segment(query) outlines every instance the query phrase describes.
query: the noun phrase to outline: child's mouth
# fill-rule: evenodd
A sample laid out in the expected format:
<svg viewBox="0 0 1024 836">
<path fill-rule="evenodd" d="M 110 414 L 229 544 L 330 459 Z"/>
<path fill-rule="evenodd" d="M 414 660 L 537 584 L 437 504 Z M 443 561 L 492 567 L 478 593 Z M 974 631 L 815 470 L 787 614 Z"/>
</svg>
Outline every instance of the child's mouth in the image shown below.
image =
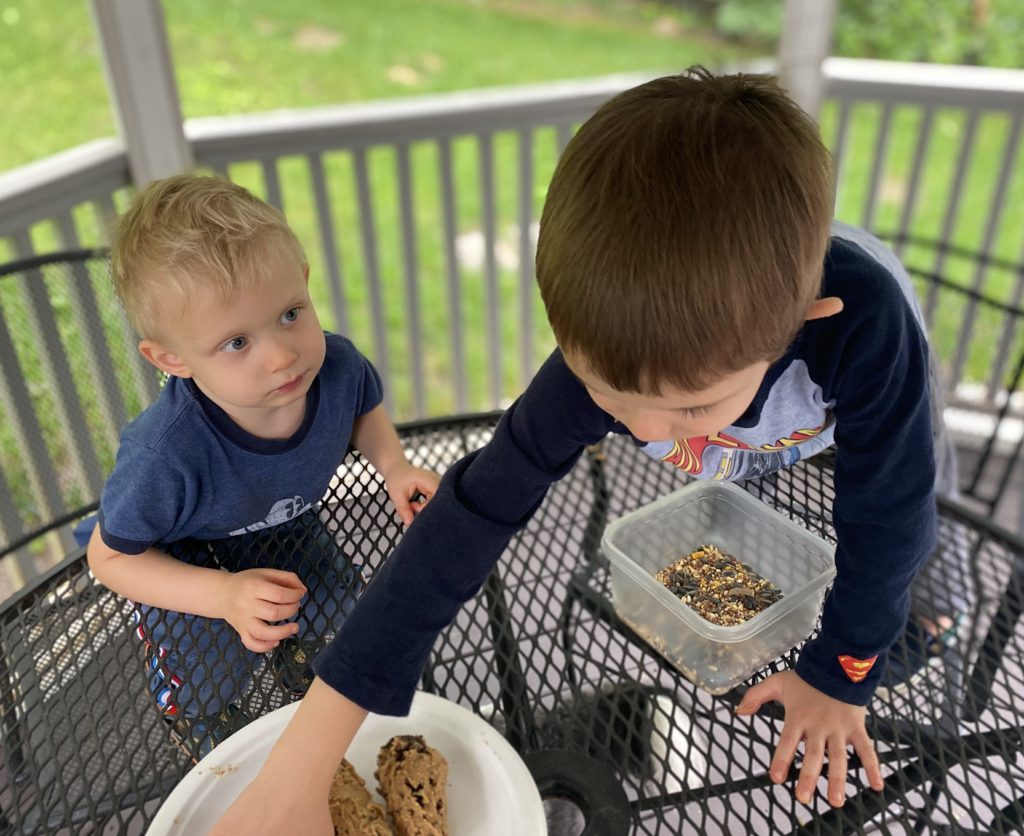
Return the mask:
<svg viewBox="0 0 1024 836">
<path fill-rule="evenodd" d="M 275 389 L 274 391 L 281 394 L 285 394 L 294 390 L 301 382 L 304 377 L 300 374 L 290 381 Z"/>
</svg>

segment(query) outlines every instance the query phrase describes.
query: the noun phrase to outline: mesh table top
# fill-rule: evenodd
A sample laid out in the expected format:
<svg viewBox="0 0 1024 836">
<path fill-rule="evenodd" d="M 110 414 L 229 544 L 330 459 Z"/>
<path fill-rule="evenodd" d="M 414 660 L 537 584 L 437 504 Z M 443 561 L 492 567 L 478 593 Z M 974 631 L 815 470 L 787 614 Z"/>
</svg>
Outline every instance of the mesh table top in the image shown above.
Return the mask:
<svg viewBox="0 0 1024 836">
<path fill-rule="evenodd" d="M 809 807 L 794 801 L 793 781 L 775 787 L 766 773 L 782 725 L 779 705 L 768 705 L 754 718 L 733 715 L 745 685 L 716 698 L 700 690 L 615 616 L 607 566 L 598 546 L 606 523 L 685 484 L 682 472 L 654 462 L 617 436 L 589 454 L 554 488 L 481 590 L 441 635 L 425 671 L 421 687 L 470 708 L 496 727 L 526 759 L 544 793 L 574 797 L 595 816 L 586 833 L 672 834 L 793 832 L 1012 833 L 1024 822 L 1024 631 L 1018 619 L 1024 602 L 1020 577 L 1024 544 L 957 506 L 941 504 L 941 545 L 971 553 L 969 577 L 945 579 L 967 591 L 971 606 L 951 648 L 906 695 L 872 704 L 868 721 L 883 763 L 886 787 L 880 794 L 866 787 L 859 769 L 850 769 L 845 808 L 830 808 L 823 783 Z M 132 606 L 93 582 L 79 553 L 6 603 L 0 621 L 0 833 L 141 833 L 192 763 L 173 742 L 148 690 L 143 646 L 130 628 Z M 346 552 L 362 560 L 370 577 L 401 536 L 379 481 L 354 454 L 321 508 L 320 519 Z M 827 461 L 813 461 L 746 486 L 750 492 L 823 537 L 830 538 L 831 470 Z M 495 416 L 475 416 L 410 426 L 402 432 L 414 463 L 440 470 L 487 441 Z M 292 697 L 282 690 L 273 665 L 261 666 L 246 686 L 245 709 L 251 716 L 268 712 Z M 750 680 L 792 665 L 794 650 Z"/>
</svg>

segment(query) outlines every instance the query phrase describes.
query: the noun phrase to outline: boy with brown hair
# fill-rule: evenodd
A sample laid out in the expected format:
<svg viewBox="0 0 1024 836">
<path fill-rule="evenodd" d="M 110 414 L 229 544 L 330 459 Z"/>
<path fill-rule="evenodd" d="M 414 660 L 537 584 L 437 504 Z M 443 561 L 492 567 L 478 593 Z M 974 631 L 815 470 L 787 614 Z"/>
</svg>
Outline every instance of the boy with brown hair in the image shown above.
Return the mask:
<svg viewBox="0 0 1024 836">
<path fill-rule="evenodd" d="M 255 782 L 229 811 L 214 833 L 271 833 L 283 821 L 297 834 L 329 834 L 325 800 L 331 775 L 367 710 L 385 714 L 405 714 L 435 637 L 482 584 L 512 536 L 525 525 L 551 485 L 571 470 L 584 448 L 611 432 L 629 434 L 644 451 L 699 478 L 742 479 L 761 476 L 835 445 L 837 576 L 824 610 L 821 633 L 804 646 L 795 670 L 776 674 L 748 690 L 737 711 L 748 715 L 772 698 L 785 704 L 785 725 L 769 771 L 776 782 L 784 780 L 801 740 L 806 750 L 795 795 L 809 802 L 826 753 L 830 759 L 828 798 L 842 805 L 848 744 L 858 753 L 872 788 L 882 788 L 879 762 L 865 727 L 866 705 L 882 679 L 888 649 L 904 635 L 913 578 L 935 544 L 935 449 L 946 450 L 934 435 L 927 341 L 908 278 L 891 253 L 863 231 L 833 223 L 831 162 L 813 123 L 767 76 L 715 76 L 697 69 L 628 90 L 602 106 L 569 143 L 553 177 L 540 225 L 536 273 L 558 347 L 498 424 L 492 441 L 448 470 L 435 496 L 364 595 L 336 641 L 318 660 L 316 681 Z M 380 612 L 396 613 L 386 633 L 373 630 Z M 417 612 L 400 611 L 400 601 L 417 599 Z M 944 613 L 930 610 L 918 615 L 936 622 Z"/>
<path fill-rule="evenodd" d="M 277 677 L 290 696 L 301 696 L 313 678 L 309 659 L 346 616 L 362 583 L 358 570 L 321 523 L 317 508 L 352 442 L 377 469 L 402 520 L 408 524 L 437 484 L 437 476 L 409 465 L 381 401 L 381 382 L 374 368 L 347 339 L 322 331 L 308 291 L 308 265 L 303 250 L 280 212 L 237 185 L 217 178 L 183 175 L 155 182 L 141 192 L 119 222 L 110 259 L 115 290 L 140 340 L 141 355 L 169 376 L 156 401 L 123 430 L 115 466 L 102 494 L 98 524 L 88 546 L 88 566 L 103 584 L 134 602 L 136 631 L 145 644 L 152 693 L 179 743 L 196 759 L 249 719 L 237 704 L 261 655 L 268 652 Z"/>
</svg>

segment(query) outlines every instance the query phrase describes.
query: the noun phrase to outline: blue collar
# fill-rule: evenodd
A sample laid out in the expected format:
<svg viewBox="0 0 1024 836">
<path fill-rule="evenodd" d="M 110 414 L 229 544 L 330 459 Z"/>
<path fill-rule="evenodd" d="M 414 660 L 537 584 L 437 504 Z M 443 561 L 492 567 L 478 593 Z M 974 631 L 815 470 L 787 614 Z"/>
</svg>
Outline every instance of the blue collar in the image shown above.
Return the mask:
<svg viewBox="0 0 1024 836">
<path fill-rule="evenodd" d="M 303 442 L 314 422 L 318 409 L 320 398 L 320 379 L 318 374 L 306 396 L 305 411 L 301 425 L 291 436 L 285 439 L 268 439 L 255 436 L 237 425 L 223 409 L 207 397 L 195 384 L 191 378 L 184 380 L 187 389 L 199 403 L 211 425 L 222 435 L 238 447 L 249 452 L 260 454 L 279 454 L 293 450 Z"/>
</svg>

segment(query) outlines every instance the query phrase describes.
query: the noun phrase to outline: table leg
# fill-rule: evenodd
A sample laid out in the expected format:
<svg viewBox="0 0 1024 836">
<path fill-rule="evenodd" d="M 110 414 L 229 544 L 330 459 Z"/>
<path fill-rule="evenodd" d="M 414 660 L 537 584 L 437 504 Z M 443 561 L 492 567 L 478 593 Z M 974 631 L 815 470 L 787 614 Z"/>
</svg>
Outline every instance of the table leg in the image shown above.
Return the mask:
<svg viewBox="0 0 1024 836">
<path fill-rule="evenodd" d="M 530 705 L 526 680 L 519 659 L 519 644 L 515 633 L 513 620 L 505 599 L 505 588 L 499 572 L 496 567 L 485 581 L 484 592 L 489 616 L 488 622 L 495 648 L 495 663 L 500 681 L 500 701 L 507 723 L 505 735 L 509 742 L 517 751 L 522 752 L 529 746 L 536 749 L 537 743 L 536 725 Z"/>
<path fill-rule="evenodd" d="M 600 551 L 600 542 L 607 524 L 607 515 L 609 504 L 609 495 L 604 464 L 607 458 L 600 443 L 587 448 L 588 470 L 594 493 L 594 500 L 585 526 L 582 544 L 583 556 L 582 577 L 578 579 L 576 572 L 569 584 L 569 593 L 564 601 L 559 623 L 559 630 L 566 662 L 566 679 L 574 693 L 578 693 L 580 685 L 572 659 L 572 637 L 570 627 L 573 602 L 578 594 L 577 584 L 585 589 L 587 580 L 603 558 Z"/>
<path fill-rule="evenodd" d="M 995 677 L 1000 668 L 1005 649 L 1024 610 L 1024 597 L 1021 592 L 1024 581 L 1024 565 L 1016 562 L 1007 583 L 1007 588 L 980 648 L 968 681 L 964 704 L 964 721 L 975 721 L 984 713 L 990 698 Z"/>
<path fill-rule="evenodd" d="M 534 779 L 542 798 L 564 798 L 576 805 L 584 816 L 586 824 L 579 836 L 627 836 L 633 821 L 627 796 L 616 774 L 594 759 L 582 754 L 563 750 L 551 750 L 531 753 L 523 758 Z"/>
<path fill-rule="evenodd" d="M 993 824 L 997 822 L 1003 826 L 1005 832 L 1011 832 L 1024 830 L 1024 797 L 1019 797 L 998 811 L 996 820 Z"/>
</svg>

